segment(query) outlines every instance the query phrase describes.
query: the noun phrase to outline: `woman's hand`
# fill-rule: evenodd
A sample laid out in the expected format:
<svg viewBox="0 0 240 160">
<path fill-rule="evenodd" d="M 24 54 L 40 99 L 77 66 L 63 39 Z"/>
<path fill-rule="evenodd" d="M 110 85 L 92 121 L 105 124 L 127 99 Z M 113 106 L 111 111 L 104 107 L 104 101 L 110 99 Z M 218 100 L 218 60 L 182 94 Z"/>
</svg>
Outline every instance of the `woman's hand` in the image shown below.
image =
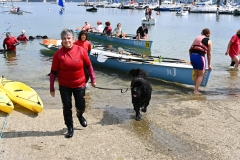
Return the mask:
<svg viewBox="0 0 240 160">
<path fill-rule="evenodd" d="M 92 83 L 91 84 L 92 87 L 96 87 L 96 82 Z"/>
<path fill-rule="evenodd" d="M 52 95 L 50 96 L 55 97 L 55 91 L 49 93 Z"/>
</svg>

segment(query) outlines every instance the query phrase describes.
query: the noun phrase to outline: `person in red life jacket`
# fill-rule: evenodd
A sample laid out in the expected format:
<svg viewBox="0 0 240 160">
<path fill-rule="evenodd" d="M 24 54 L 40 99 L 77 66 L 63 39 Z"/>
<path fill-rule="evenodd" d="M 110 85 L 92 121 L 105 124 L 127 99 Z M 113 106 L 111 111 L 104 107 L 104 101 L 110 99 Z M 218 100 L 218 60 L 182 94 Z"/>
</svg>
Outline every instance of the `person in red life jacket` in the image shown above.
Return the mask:
<svg viewBox="0 0 240 160">
<path fill-rule="evenodd" d="M 6 37 L 3 42 L 3 46 L 4 50 L 11 51 L 16 51 L 16 45 L 20 44 L 19 43 L 17 39 L 15 37 L 11 36 L 10 32 L 7 32 L 6 35 Z M 7 45 L 7 50 L 6 48 Z"/>
<path fill-rule="evenodd" d="M 27 36 L 26 37 L 26 33 L 25 30 L 22 30 L 22 32 L 17 38 L 18 41 L 22 41 L 25 42 L 29 40 Z"/>
<path fill-rule="evenodd" d="M 109 36 L 111 36 L 112 32 L 112 27 L 109 25 L 111 25 L 109 21 L 107 21 L 106 23 L 105 21 L 105 26 L 103 30 L 103 34 L 104 33 Z"/>
<path fill-rule="evenodd" d="M 209 39 L 210 35 L 210 30 L 207 28 L 206 28 L 202 30 L 201 35 L 197 36 L 191 46 L 189 50 L 190 60 L 194 70 L 194 82 L 195 86 L 194 90 L 194 94 L 200 94 L 199 89 L 200 85 L 202 82 L 202 81 L 206 66 L 206 62 L 205 55 L 207 55 L 207 59 L 208 63 L 207 63 L 209 71 L 210 70 L 212 70 L 211 63 L 212 41 Z"/>
<path fill-rule="evenodd" d="M 75 43 L 74 41 L 74 44 L 82 47 L 87 51 L 89 57 L 91 52 L 92 46 L 91 44 L 88 40 L 88 36 L 86 31 L 81 31 L 78 37 L 78 39 Z M 89 79 L 89 75 L 87 71 L 87 69 L 85 66 L 84 71 L 86 79 L 86 83 Z"/>
<path fill-rule="evenodd" d="M 226 53 L 225 54 L 225 55 L 229 55 L 230 56 L 232 61 L 230 65 L 230 67 L 234 67 L 237 68 L 239 63 L 239 59 L 238 56 L 240 53 L 240 30 L 238 30 L 236 34 L 232 36 L 228 44 Z"/>
<path fill-rule="evenodd" d="M 136 37 L 138 40 L 143 39 L 147 40 L 148 38 L 148 29 L 144 23 L 143 22 L 142 26 L 139 27 L 136 32 L 137 32 L 137 37 Z"/>
<path fill-rule="evenodd" d="M 63 104 L 63 114 L 64 120 L 68 130 L 64 138 L 71 138 L 74 132 L 73 128 L 72 105 L 72 95 L 74 96 L 76 109 L 78 118 L 80 123 L 83 127 L 87 127 L 87 122 L 83 115 L 85 111 L 85 95 L 86 81 L 84 73 L 84 67 L 86 67 L 90 76 L 92 88 L 96 86 L 96 81 L 93 68 L 91 62 L 85 49 L 79 46 L 74 44 L 75 40 L 74 39 L 74 31 L 69 29 L 65 29 L 61 31 L 62 47 L 57 51 L 55 53 L 53 57 L 50 75 L 50 93 L 52 97 L 55 97 L 54 81 L 55 81 L 57 75 L 58 77 L 59 89 L 61 97 L 61 100 Z"/>
</svg>

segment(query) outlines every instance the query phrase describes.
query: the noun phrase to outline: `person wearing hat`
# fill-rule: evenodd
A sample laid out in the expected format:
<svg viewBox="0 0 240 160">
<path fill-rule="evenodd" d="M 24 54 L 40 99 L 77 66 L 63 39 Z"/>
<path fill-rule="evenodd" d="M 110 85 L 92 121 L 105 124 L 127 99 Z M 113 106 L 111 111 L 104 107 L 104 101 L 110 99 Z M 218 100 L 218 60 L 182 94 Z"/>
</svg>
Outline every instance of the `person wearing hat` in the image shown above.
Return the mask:
<svg viewBox="0 0 240 160">
<path fill-rule="evenodd" d="M 104 28 L 101 21 L 97 21 L 97 27 L 93 27 L 93 29 L 97 32 L 98 32 L 102 33 Z M 92 31 L 93 31 L 93 30 L 92 29 Z"/>
<path fill-rule="evenodd" d="M 11 51 L 16 51 L 16 45 L 20 44 L 19 43 L 17 39 L 15 37 L 11 36 L 10 32 L 7 32 L 6 35 L 6 37 L 3 42 L 3 46 L 4 50 Z M 6 48 L 7 46 L 7 50 Z"/>
<path fill-rule="evenodd" d="M 29 40 L 27 36 L 26 35 L 25 29 L 24 31 L 23 29 L 21 33 L 17 38 L 17 40 L 26 42 L 27 41 Z"/>
<path fill-rule="evenodd" d="M 148 29 L 144 23 L 143 22 L 142 26 L 139 27 L 136 32 L 137 32 L 137 36 L 136 39 L 141 40 L 139 39 L 143 39 L 147 40 L 148 38 Z"/>
</svg>

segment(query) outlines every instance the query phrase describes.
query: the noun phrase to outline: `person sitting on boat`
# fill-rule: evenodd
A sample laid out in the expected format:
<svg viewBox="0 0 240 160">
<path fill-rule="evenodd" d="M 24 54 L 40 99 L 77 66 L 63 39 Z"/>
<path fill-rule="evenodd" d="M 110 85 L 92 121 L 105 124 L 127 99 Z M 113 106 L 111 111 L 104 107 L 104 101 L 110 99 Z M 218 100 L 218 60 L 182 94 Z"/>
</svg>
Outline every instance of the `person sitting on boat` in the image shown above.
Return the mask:
<svg viewBox="0 0 240 160">
<path fill-rule="evenodd" d="M 108 21 L 106 22 L 105 23 L 105 27 L 103 31 L 103 33 L 109 36 L 112 34 L 112 27 L 110 26 L 110 22 Z"/>
<path fill-rule="evenodd" d="M 114 36 L 121 38 L 125 38 L 125 34 L 122 30 L 121 25 L 121 23 L 118 23 L 116 28 L 114 30 L 112 34 L 112 35 L 116 35 Z"/>
<path fill-rule="evenodd" d="M 20 12 L 20 6 L 18 6 L 17 11 L 18 12 Z"/>
<path fill-rule="evenodd" d="M 146 24 L 143 23 L 142 26 L 140 26 L 137 30 L 137 35 L 136 39 L 141 40 L 139 39 L 143 39 L 147 40 L 148 38 L 148 27 L 147 29 Z"/>
<path fill-rule="evenodd" d="M 26 35 L 25 29 L 24 31 L 23 29 L 21 33 L 17 38 L 17 40 L 20 41 L 25 41 L 25 42 L 29 40 L 27 36 Z"/>
<path fill-rule="evenodd" d="M 12 12 L 16 11 L 16 9 L 17 8 L 13 7 L 11 9 Z"/>
<path fill-rule="evenodd" d="M 86 21 L 84 25 L 81 30 L 84 30 L 88 32 L 89 31 L 92 29 L 91 25 Z"/>
<path fill-rule="evenodd" d="M 3 47 L 5 51 L 6 49 L 6 45 L 7 47 L 7 51 L 16 51 L 16 45 L 20 44 L 19 43 L 17 39 L 15 37 L 11 36 L 10 32 L 7 32 L 6 35 L 6 37 L 3 42 Z"/>
<path fill-rule="evenodd" d="M 104 28 L 101 21 L 97 21 L 97 27 L 93 27 L 93 29 L 97 32 L 98 32 L 102 33 Z M 93 31 L 93 30 L 92 29 L 92 31 Z"/>
</svg>

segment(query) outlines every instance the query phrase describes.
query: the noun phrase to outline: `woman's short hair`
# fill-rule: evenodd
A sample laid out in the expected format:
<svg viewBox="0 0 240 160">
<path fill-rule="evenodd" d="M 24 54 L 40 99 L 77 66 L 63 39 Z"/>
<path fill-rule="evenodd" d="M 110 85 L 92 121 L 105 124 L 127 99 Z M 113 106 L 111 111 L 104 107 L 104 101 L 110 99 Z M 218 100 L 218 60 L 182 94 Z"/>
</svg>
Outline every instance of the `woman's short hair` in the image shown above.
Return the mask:
<svg viewBox="0 0 240 160">
<path fill-rule="evenodd" d="M 240 29 L 239 29 L 236 34 L 240 34 Z"/>
<path fill-rule="evenodd" d="M 120 22 L 119 24 L 118 22 L 117 27 L 122 24 Z"/>
<path fill-rule="evenodd" d="M 84 30 L 80 32 L 78 36 L 78 40 L 81 40 L 81 36 L 84 35 L 86 36 L 86 40 L 88 40 L 88 35 L 86 30 Z"/>
<path fill-rule="evenodd" d="M 105 23 L 106 26 L 110 26 L 110 22 L 108 21 L 106 22 Z"/>
<path fill-rule="evenodd" d="M 203 29 L 201 34 L 206 36 L 207 37 L 211 36 L 210 35 L 210 30 L 208 28 L 204 28 L 206 29 Z"/>
<path fill-rule="evenodd" d="M 74 38 L 74 33 L 72 29 L 63 29 L 61 33 L 61 39 L 63 39 L 65 35 L 69 35 L 68 34 L 72 36 L 73 40 Z"/>
</svg>

